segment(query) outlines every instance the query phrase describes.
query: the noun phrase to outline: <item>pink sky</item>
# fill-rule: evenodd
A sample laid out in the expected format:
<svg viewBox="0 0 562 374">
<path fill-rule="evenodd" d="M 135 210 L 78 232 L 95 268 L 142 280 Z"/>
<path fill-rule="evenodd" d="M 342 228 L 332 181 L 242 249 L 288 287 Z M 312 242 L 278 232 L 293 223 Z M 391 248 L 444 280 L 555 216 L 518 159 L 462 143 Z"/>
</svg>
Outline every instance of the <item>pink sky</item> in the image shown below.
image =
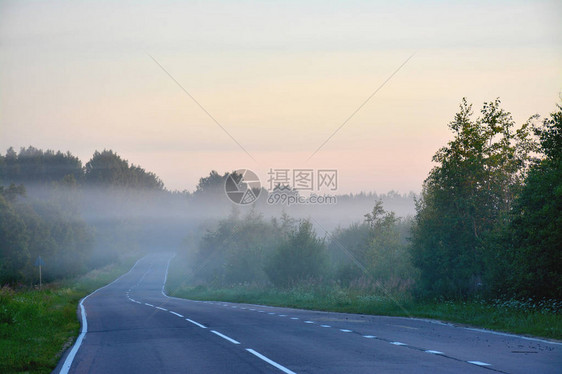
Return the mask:
<svg viewBox="0 0 562 374">
<path fill-rule="evenodd" d="M 313 2 L 266 3 L 262 2 L 165 3 L 148 1 L 132 4 L 89 2 L 4 2 L 0 4 L 0 151 L 29 145 L 72 152 L 86 162 L 95 150 L 110 149 L 161 177 L 169 189 L 192 190 L 200 177 L 212 170 L 223 172 L 241 168 L 252 168 L 264 179 L 269 168 L 327 168 L 339 170 L 339 192 L 378 191 L 418 191 L 431 166 L 431 157 L 450 137 L 447 126 L 465 95 L 478 111 L 482 103 L 499 97 L 519 125 L 535 112 L 544 116 L 555 109 L 562 87 L 562 8 L 559 2 L 435 2 L 423 3 L 408 1 L 393 5 L 376 2 L 348 2 L 344 4 Z M 413 53 L 416 54 L 308 163 L 306 159 L 384 80 Z M 177 81 L 254 157 L 254 161 L 150 59 L 147 52 L 156 58 Z"/>
</svg>

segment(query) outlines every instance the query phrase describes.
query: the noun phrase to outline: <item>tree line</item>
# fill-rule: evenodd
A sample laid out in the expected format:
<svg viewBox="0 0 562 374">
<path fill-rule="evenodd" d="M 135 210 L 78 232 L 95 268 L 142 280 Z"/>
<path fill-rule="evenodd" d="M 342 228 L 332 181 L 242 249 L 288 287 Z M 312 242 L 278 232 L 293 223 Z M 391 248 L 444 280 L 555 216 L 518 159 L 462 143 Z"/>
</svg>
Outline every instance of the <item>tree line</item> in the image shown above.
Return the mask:
<svg viewBox="0 0 562 374">
<path fill-rule="evenodd" d="M 81 161 L 69 152 L 65 153 L 58 151 L 48 150 L 44 151 L 31 146 L 27 148 L 21 148 L 18 154 L 11 146 L 4 155 L 0 155 L 0 181 L 1 185 L 18 184 L 47 184 L 53 182 L 59 182 L 63 180 L 72 180 L 79 184 L 93 186 L 100 185 L 122 187 L 129 187 L 153 190 L 164 190 L 164 184 L 154 173 L 146 171 L 140 167 L 129 163 L 111 150 L 95 151 L 91 159 L 83 166 Z"/>
<path fill-rule="evenodd" d="M 560 106 L 548 117 L 541 121 L 535 115 L 517 129 L 510 113 L 501 108 L 499 100 L 484 104 L 478 118 L 474 118 L 471 105 L 464 100 L 449 127 L 454 135 L 453 139 L 436 153 L 433 159 L 437 163 L 424 183 L 421 197 L 417 202 L 417 211 L 412 232 L 412 253 L 414 264 L 421 271 L 417 290 L 428 296 L 455 297 L 464 298 L 477 294 L 485 296 L 562 298 L 562 157 L 562 111 Z"/>
<path fill-rule="evenodd" d="M 185 263 L 191 270 L 187 283 L 224 287 L 238 286 L 290 288 L 305 284 L 338 285 L 346 287 L 375 287 L 376 284 L 393 290 L 410 286 L 416 278 L 416 270 L 413 266 L 409 255 L 407 237 L 412 223 L 411 219 L 396 217 L 393 212 L 387 212 L 379 201 L 371 212 L 367 212 L 361 222 L 338 228 L 332 233 L 317 234 L 322 229 L 314 219 L 296 219 L 285 213 L 278 217 L 266 218 L 255 210 L 242 214 L 235 208 L 228 217 L 208 225 L 206 229 L 197 231 L 185 241 L 187 259 Z"/>
<path fill-rule="evenodd" d="M 0 155 L 0 285 L 37 282 L 36 270 L 34 266 L 37 257 L 41 256 L 46 264 L 43 275 L 46 281 L 74 276 L 96 266 L 100 266 L 113 260 L 121 252 L 137 248 L 142 229 L 137 220 L 131 218 L 134 214 L 120 217 L 110 212 L 120 208 L 119 213 L 133 212 L 133 207 L 139 205 L 141 198 L 130 198 L 139 191 L 163 192 L 163 183 L 156 175 L 129 163 L 112 151 L 95 152 L 90 160 L 83 167 L 80 160 L 71 154 L 28 147 L 16 152 L 10 147 L 4 155 Z"/>
<path fill-rule="evenodd" d="M 417 297 L 445 299 L 490 298 L 515 298 L 562 299 L 562 107 L 545 119 L 534 116 L 520 126 L 516 125 L 510 113 L 502 109 L 499 99 L 482 105 L 479 116 L 475 119 L 471 104 L 464 100 L 449 127 L 453 134 L 452 140 L 436 152 L 433 160 L 436 164 L 424 182 L 421 195 L 416 199 L 416 215 L 410 219 L 399 218 L 384 209 L 380 201 L 356 223 L 327 232 L 313 220 L 296 220 L 284 214 L 281 218 L 268 220 L 254 212 L 242 218 L 236 213 L 208 228 L 205 234 L 189 240 L 189 263 L 193 264 L 190 282 L 227 287 L 241 284 L 279 287 L 283 288 L 311 282 L 348 287 L 378 284 L 389 290 L 407 290 Z"/>
<path fill-rule="evenodd" d="M 281 208 L 268 208 L 260 198 L 248 211 L 233 209 L 224 192 L 225 175 L 214 171 L 201 179 L 194 192 L 168 191 L 156 175 L 128 162 L 111 150 L 96 152 L 85 165 L 72 154 L 23 147 L 18 154 L 11 147 L 0 159 L 0 284 L 32 281 L 35 257 L 42 254 L 51 266 L 47 275 L 53 278 L 68 276 L 111 261 L 123 250 L 174 250 L 183 237 L 183 249 L 191 275 L 187 281 L 222 286 L 245 284 L 285 288 L 311 283 L 347 287 L 383 287 L 388 290 L 406 290 L 421 298 L 517 297 L 562 299 L 562 107 L 542 120 L 537 115 L 518 126 L 498 100 L 483 104 L 476 118 L 471 105 L 464 99 L 449 126 L 453 138 L 433 156 L 435 164 L 424 183 L 412 217 L 399 217 L 393 211 L 414 197 L 395 194 L 341 196 L 336 207 L 295 207 L 290 216 Z M 352 213 L 354 224 L 347 218 Z"/>
</svg>

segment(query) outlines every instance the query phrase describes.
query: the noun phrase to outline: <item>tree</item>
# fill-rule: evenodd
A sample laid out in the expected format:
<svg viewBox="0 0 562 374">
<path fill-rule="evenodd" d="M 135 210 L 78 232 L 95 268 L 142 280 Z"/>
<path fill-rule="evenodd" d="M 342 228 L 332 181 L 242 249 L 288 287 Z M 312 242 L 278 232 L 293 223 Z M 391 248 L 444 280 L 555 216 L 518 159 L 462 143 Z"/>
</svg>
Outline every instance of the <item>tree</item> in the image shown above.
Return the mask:
<svg viewBox="0 0 562 374">
<path fill-rule="evenodd" d="M 0 285 L 7 283 L 13 283 L 22 280 L 24 275 L 23 271 L 24 267 L 30 258 L 29 249 L 29 236 L 24 222 L 15 210 L 12 204 L 15 199 L 14 189 L 8 193 L 2 186 L 0 189 Z"/>
<path fill-rule="evenodd" d="M 522 191 L 515 203 L 511 223 L 508 230 L 508 238 L 513 248 L 512 263 L 508 275 L 509 284 L 505 288 L 510 290 L 515 295 L 529 297 L 562 299 L 562 114 L 562 107 L 558 104 L 558 111 L 551 114 L 543 123 L 543 127 L 537 130 L 540 140 L 540 149 L 545 157 L 532 166 Z"/>
<path fill-rule="evenodd" d="M 79 159 L 68 152 L 65 154 L 59 151 L 55 152 L 51 150 L 44 151 L 31 146 L 27 148 L 21 148 L 18 155 L 11 147 L 7 151 L 6 156 L 0 156 L 0 183 L 8 184 L 12 183 L 41 184 L 60 181 L 68 175 L 76 180 L 81 180 L 83 173 L 82 163 Z"/>
<path fill-rule="evenodd" d="M 111 187 L 134 188 L 148 190 L 155 190 L 159 191 L 164 189 L 163 182 L 154 174 L 134 165 L 129 166 L 128 161 L 123 159 L 111 150 L 105 150 L 101 152 L 96 151 L 89 162 L 85 165 L 85 180 L 87 184 L 101 186 Z"/>
<path fill-rule="evenodd" d="M 290 233 L 288 239 L 282 242 L 276 249 L 266 265 L 265 270 L 271 282 L 278 287 L 288 287 L 309 279 L 318 279 L 323 275 L 326 269 L 326 261 L 327 259 L 324 240 L 317 238 L 310 222 L 306 220 L 301 221 L 297 229 Z"/>
<path fill-rule="evenodd" d="M 378 280 L 404 280 L 413 278 L 414 271 L 411 266 L 410 255 L 405 244 L 401 241 L 400 234 L 400 219 L 396 217 L 393 212 L 388 212 L 383 208 L 382 201 L 379 200 L 375 205 L 371 213 L 365 214 L 365 221 L 369 228 L 369 236 L 368 247 L 365 255 L 366 259 L 367 268 L 372 276 Z"/>
<path fill-rule="evenodd" d="M 420 288 L 424 293 L 435 296 L 456 297 L 466 297 L 481 288 L 486 267 L 486 259 L 489 255 L 486 245 L 487 237 L 492 233 L 495 226 L 506 221 L 516 195 L 521 188 L 525 173 L 531 161 L 531 153 L 535 148 L 531 133 L 532 119 L 514 132 L 515 124 L 509 113 L 500 108 L 500 99 L 484 104 L 479 118 L 472 120 L 472 106 L 463 98 L 459 111 L 449 126 L 455 137 L 432 158 L 438 165 L 433 168 L 424 183 L 421 198 L 416 204 L 417 212 L 413 229 L 411 250 L 414 263 L 421 271 Z"/>
</svg>

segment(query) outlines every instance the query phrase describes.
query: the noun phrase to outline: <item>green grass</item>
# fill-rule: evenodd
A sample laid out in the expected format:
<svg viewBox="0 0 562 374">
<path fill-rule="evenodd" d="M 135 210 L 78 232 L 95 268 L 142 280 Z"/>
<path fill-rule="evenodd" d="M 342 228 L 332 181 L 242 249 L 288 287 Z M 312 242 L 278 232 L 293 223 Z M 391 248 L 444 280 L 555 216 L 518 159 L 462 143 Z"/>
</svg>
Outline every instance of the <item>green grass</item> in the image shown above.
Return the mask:
<svg viewBox="0 0 562 374">
<path fill-rule="evenodd" d="M 6 287 L 0 289 L 0 373 L 50 373 L 56 366 L 64 350 L 72 345 L 78 334 L 80 325 L 77 316 L 77 306 L 80 299 L 94 290 L 110 282 L 128 270 L 134 262 L 135 258 L 127 258 L 118 263 L 112 264 L 100 269 L 96 269 L 76 279 L 45 285 L 42 290 L 30 289 L 15 291 Z"/>
<path fill-rule="evenodd" d="M 214 300 L 300 308 L 305 309 L 364 314 L 427 318 L 507 332 L 562 340 L 562 327 L 561 302 L 552 301 L 536 304 L 531 301 L 472 301 L 468 302 L 454 301 L 441 302 L 433 301 L 419 301 L 406 294 L 400 294 L 392 297 L 372 295 L 342 288 L 304 287 L 287 290 L 279 290 L 268 288 L 238 286 L 230 288 L 215 289 L 203 286 L 192 287 L 184 285 L 176 287 L 171 287 L 173 296 L 199 300 Z"/>
</svg>

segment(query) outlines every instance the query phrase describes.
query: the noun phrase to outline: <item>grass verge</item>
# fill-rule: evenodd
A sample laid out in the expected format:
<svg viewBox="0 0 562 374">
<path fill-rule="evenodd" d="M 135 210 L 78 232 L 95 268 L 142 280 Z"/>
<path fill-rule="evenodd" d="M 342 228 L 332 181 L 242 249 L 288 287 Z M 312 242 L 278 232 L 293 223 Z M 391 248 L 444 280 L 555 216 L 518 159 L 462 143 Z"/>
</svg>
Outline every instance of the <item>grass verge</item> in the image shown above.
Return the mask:
<svg viewBox="0 0 562 374">
<path fill-rule="evenodd" d="M 552 301 L 536 304 L 531 301 L 485 301 L 455 302 L 419 301 L 407 295 L 398 295 L 394 297 L 368 295 L 350 290 L 314 287 L 307 287 L 284 290 L 241 286 L 230 288 L 216 289 L 203 286 L 191 287 L 183 285 L 172 289 L 171 295 L 196 300 L 213 300 L 290 307 L 305 309 L 363 314 L 429 318 L 454 323 L 513 333 L 562 340 L 561 302 Z"/>
<path fill-rule="evenodd" d="M 0 290 L 0 373 L 50 373 L 56 366 L 64 350 L 72 345 L 78 334 L 80 325 L 76 313 L 79 300 L 96 289 L 112 281 L 131 268 L 136 258 L 130 257 L 113 264 L 92 271 L 78 278 L 45 285 L 42 290 L 35 289 L 15 290 L 5 287 Z"/>
</svg>

